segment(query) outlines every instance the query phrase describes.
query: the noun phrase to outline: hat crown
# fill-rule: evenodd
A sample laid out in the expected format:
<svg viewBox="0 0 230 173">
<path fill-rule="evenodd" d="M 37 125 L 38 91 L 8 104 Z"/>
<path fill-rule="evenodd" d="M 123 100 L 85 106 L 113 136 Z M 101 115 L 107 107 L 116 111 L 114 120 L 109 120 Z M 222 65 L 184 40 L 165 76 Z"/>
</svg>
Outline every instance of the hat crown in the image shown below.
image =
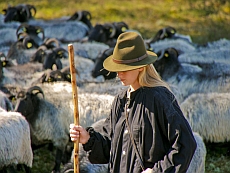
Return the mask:
<svg viewBox="0 0 230 173">
<path fill-rule="evenodd" d="M 115 47 L 113 53 L 113 58 L 114 60 L 123 61 L 135 59 L 142 57 L 146 55 L 147 55 L 146 50 L 143 39 L 142 38 L 138 33 L 134 32 L 127 32 L 123 33 L 118 37 L 116 46 Z"/>
</svg>

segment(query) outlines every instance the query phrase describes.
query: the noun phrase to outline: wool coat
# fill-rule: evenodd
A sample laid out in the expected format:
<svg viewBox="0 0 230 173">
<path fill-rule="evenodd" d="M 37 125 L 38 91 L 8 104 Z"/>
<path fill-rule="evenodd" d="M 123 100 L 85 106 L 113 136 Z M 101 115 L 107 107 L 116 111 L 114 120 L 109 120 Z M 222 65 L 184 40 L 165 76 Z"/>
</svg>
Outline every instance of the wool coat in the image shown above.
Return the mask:
<svg viewBox="0 0 230 173">
<path fill-rule="evenodd" d="M 109 163 L 109 172 L 114 173 L 138 173 L 142 172 L 141 164 L 130 137 L 126 122 L 125 116 L 127 116 L 128 121 L 134 141 L 142 161 L 144 165 L 144 169 L 151 168 L 154 173 L 186 173 L 197 146 L 190 126 L 185 118 L 175 97 L 167 88 L 159 86 L 161 87 L 142 87 L 131 93 L 129 98 L 127 98 L 127 90 L 123 91 L 116 96 L 112 105 L 111 113 L 105 121 L 102 132 L 96 132 L 92 127 L 86 128 L 90 135 L 90 140 L 82 146 L 88 153 L 89 160 L 93 163 L 98 164 L 103 163 Z"/>
</svg>

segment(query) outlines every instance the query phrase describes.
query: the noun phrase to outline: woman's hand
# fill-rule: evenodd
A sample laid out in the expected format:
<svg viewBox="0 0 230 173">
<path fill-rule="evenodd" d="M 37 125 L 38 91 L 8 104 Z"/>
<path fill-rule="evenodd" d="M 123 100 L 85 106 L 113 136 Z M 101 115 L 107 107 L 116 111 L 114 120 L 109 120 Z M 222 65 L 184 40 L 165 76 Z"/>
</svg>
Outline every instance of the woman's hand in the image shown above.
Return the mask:
<svg viewBox="0 0 230 173">
<path fill-rule="evenodd" d="M 77 140 L 78 139 L 79 139 L 79 143 L 85 144 L 86 143 L 87 143 L 90 137 L 89 133 L 81 126 L 73 125 L 75 124 L 70 124 L 70 135 L 71 139 L 73 142 Z"/>
<path fill-rule="evenodd" d="M 153 170 L 149 168 L 146 169 L 146 170 L 141 173 L 152 173 Z"/>
</svg>

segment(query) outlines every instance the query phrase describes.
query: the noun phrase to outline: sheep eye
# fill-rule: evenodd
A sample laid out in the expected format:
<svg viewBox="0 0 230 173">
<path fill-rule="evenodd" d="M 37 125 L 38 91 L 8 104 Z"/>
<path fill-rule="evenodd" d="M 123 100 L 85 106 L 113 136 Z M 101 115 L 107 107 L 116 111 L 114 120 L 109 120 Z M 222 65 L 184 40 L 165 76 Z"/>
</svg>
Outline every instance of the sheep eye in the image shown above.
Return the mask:
<svg viewBox="0 0 230 173">
<path fill-rule="evenodd" d="M 169 54 L 167 53 L 164 54 L 165 57 L 169 57 Z"/>
<path fill-rule="evenodd" d="M 126 27 L 122 27 L 121 31 L 122 29 L 122 32 L 124 32 L 128 29 Z"/>
<path fill-rule="evenodd" d="M 90 15 L 87 15 L 86 17 L 89 21 L 90 19 Z"/>
<path fill-rule="evenodd" d="M 31 42 L 27 43 L 27 48 L 31 48 L 33 46 Z"/>
<path fill-rule="evenodd" d="M 54 81 L 53 80 L 50 76 L 47 81 L 50 82 Z"/>
<path fill-rule="evenodd" d="M 2 66 L 5 67 L 6 66 L 6 62 L 4 61 L 2 61 Z"/>
<path fill-rule="evenodd" d="M 71 75 L 69 74 L 65 76 L 70 79 L 71 77 Z"/>
</svg>

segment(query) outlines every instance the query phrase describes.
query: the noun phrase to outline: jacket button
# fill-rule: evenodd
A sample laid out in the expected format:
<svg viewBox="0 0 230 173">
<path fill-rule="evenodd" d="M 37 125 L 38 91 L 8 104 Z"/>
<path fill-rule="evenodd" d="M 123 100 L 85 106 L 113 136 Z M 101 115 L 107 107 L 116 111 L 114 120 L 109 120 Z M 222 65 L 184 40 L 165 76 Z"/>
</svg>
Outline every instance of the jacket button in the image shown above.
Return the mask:
<svg viewBox="0 0 230 173">
<path fill-rule="evenodd" d="M 121 153 L 124 155 L 127 153 L 124 151 Z"/>
</svg>

